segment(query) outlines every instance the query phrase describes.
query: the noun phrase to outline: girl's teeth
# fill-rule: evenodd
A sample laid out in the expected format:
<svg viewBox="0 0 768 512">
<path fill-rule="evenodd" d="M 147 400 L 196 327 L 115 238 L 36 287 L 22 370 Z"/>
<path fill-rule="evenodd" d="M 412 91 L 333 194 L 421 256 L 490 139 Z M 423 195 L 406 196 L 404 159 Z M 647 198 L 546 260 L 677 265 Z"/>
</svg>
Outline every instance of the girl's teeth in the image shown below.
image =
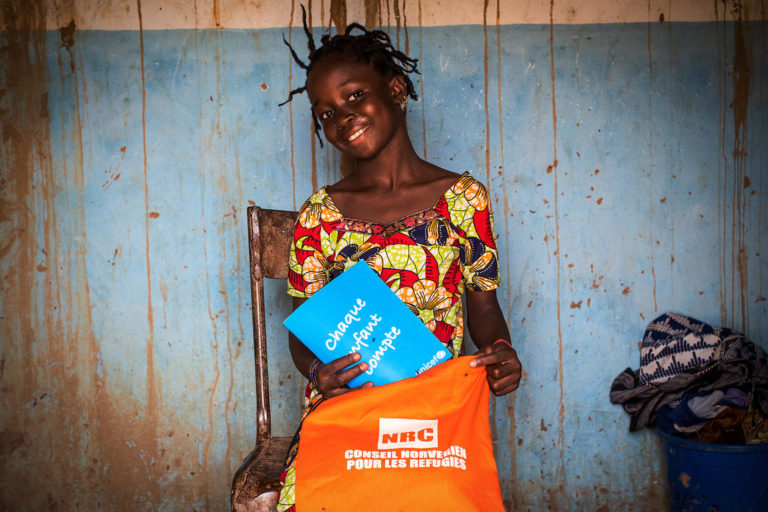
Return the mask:
<svg viewBox="0 0 768 512">
<path fill-rule="evenodd" d="M 351 142 L 357 138 L 363 133 L 364 129 L 360 129 L 350 136 L 348 140 Z"/>
</svg>

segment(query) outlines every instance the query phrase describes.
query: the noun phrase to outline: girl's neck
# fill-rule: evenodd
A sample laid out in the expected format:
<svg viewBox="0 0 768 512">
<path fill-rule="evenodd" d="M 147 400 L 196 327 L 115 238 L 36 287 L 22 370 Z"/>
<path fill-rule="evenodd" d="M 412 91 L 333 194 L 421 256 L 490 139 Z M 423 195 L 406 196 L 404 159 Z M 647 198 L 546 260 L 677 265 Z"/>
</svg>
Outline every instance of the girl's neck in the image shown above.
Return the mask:
<svg viewBox="0 0 768 512">
<path fill-rule="evenodd" d="M 415 151 L 406 131 L 392 141 L 377 155 L 373 158 L 365 160 L 355 160 L 355 166 L 354 179 L 360 186 L 391 190 L 397 189 L 400 184 L 410 182 L 430 165 L 419 157 Z"/>
</svg>

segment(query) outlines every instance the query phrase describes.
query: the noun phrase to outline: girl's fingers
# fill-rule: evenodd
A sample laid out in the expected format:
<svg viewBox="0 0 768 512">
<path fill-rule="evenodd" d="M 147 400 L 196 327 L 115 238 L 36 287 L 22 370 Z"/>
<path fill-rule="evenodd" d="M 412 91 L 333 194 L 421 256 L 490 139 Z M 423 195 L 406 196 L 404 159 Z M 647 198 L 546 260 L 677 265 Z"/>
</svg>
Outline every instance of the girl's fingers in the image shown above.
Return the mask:
<svg viewBox="0 0 768 512">
<path fill-rule="evenodd" d="M 357 390 L 368 389 L 374 387 L 374 383 L 369 381 L 357 387 L 349 389 L 352 390 Z"/>
<path fill-rule="evenodd" d="M 356 364 L 360 359 L 360 354 L 356 353 L 350 353 L 320 367 L 317 374 L 318 388 L 322 394 L 329 397 L 343 394 L 352 390 L 346 386 L 349 381 L 368 370 L 368 366 L 366 363 Z M 363 388 L 367 383 L 354 389 Z"/>
<path fill-rule="evenodd" d="M 495 379 L 488 375 L 487 379 L 490 389 L 495 395 L 500 396 L 516 390 L 519 386 L 520 378 L 520 374 L 513 374 L 499 379 Z"/>
<path fill-rule="evenodd" d="M 486 347 L 478 352 L 475 358 L 470 361 L 470 367 L 487 366 L 500 364 L 502 365 L 513 364 L 520 365 L 515 350 L 504 345 L 499 344 Z"/>
<path fill-rule="evenodd" d="M 353 391 L 371 388 L 375 385 L 371 382 L 367 382 L 359 386 L 352 388 L 350 388 L 344 385 L 330 389 L 326 392 L 321 391 L 323 395 L 329 398 L 341 395 Z"/>
<path fill-rule="evenodd" d="M 515 350 L 502 344 L 497 344 L 485 348 L 477 353 L 477 356 L 469 362 L 471 367 L 486 366 L 487 379 L 490 389 L 495 395 L 500 396 L 511 392 L 518 388 L 522 372 L 522 367 Z"/>
<path fill-rule="evenodd" d="M 323 370 L 330 374 L 337 373 L 347 367 L 354 364 L 359 361 L 361 357 L 359 353 L 351 353 L 346 355 L 332 361 L 326 365 L 323 366 Z"/>
<path fill-rule="evenodd" d="M 321 366 L 318 370 L 317 375 L 318 375 L 317 379 L 319 383 L 333 382 L 336 383 L 338 379 L 337 378 L 340 372 L 345 368 L 356 363 L 360 359 L 360 355 L 356 353 L 352 353 L 341 357 Z"/>
<path fill-rule="evenodd" d="M 360 363 L 346 370 L 336 373 L 337 378 L 338 377 L 340 385 L 343 386 L 347 384 L 351 380 L 364 372 L 368 370 L 368 363 Z"/>
<path fill-rule="evenodd" d="M 496 364 L 486 366 L 486 370 L 489 376 L 495 379 L 500 379 L 509 376 L 515 375 L 520 376 L 522 369 L 519 359 L 515 358 L 513 359 L 508 359 Z"/>
<path fill-rule="evenodd" d="M 496 363 L 489 356 L 494 352 L 493 347 L 486 347 L 476 353 L 474 358 L 469 362 L 470 367 L 484 366 Z"/>
</svg>

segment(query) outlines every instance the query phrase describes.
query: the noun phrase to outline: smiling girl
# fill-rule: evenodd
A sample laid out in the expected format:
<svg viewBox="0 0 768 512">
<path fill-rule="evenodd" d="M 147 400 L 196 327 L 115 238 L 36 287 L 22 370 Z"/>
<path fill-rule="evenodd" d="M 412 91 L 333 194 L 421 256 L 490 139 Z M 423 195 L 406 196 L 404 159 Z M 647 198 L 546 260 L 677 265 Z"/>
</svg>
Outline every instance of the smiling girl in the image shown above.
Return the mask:
<svg viewBox="0 0 768 512">
<path fill-rule="evenodd" d="M 431 164 L 416 154 L 406 128 L 407 99 L 418 99 L 408 73 L 417 72 L 415 61 L 393 47 L 386 33 L 351 24 L 342 35 L 324 35 L 318 49 L 304 21 L 308 41 L 309 63 L 302 62 L 291 48 L 295 61 L 308 72 L 305 86 L 290 92 L 290 96 L 307 91 L 316 128 L 321 128 L 328 142 L 354 159 L 354 170 L 341 180 L 314 193 L 300 209 L 290 251 L 288 292 L 293 298 L 294 309 L 332 279 L 361 260 L 366 262 L 447 348 L 454 357 L 461 354 L 464 330 L 462 297 L 466 304 L 468 331 L 479 350 L 471 365 L 485 367 L 491 392 L 502 396 L 518 388 L 522 368 L 510 341 L 509 331 L 496 298 L 499 276 L 491 203 L 487 189 L 467 172 L 458 174 Z M 306 395 L 306 411 L 320 399 L 355 391 L 346 384 L 368 368 L 354 352 L 325 365 L 291 334 L 290 349 L 296 368 L 310 380 Z M 294 510 L 295 461 L 299 438 L 298 433 L 288 456 L 278 511 Z M 359 388 L 373 387 L 368 382 Z"/>
</svg>

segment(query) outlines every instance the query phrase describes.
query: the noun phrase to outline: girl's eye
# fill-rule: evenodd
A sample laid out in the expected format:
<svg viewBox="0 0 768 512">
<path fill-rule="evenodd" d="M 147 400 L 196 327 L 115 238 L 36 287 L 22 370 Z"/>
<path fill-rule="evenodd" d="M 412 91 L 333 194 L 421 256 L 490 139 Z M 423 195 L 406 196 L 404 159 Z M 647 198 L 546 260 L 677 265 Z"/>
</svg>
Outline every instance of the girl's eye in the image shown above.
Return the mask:
<svg viewBox="0 0 768 512">
<path fill-rule="evenodd" d="M 357 90 L 353 92 L 352 93 L 349 97 L 349 101 L 352 101 L 358 99 L 363 95 L 363 91 L 361 90 Z"/>
<path fill-rule="evenodd" d="M 328 110 L 321 113 L 320 113 L 319 117 L 321 121 L 323 121 L 329 119 L 333 112 L 332 110 Z"/>
</svg>

